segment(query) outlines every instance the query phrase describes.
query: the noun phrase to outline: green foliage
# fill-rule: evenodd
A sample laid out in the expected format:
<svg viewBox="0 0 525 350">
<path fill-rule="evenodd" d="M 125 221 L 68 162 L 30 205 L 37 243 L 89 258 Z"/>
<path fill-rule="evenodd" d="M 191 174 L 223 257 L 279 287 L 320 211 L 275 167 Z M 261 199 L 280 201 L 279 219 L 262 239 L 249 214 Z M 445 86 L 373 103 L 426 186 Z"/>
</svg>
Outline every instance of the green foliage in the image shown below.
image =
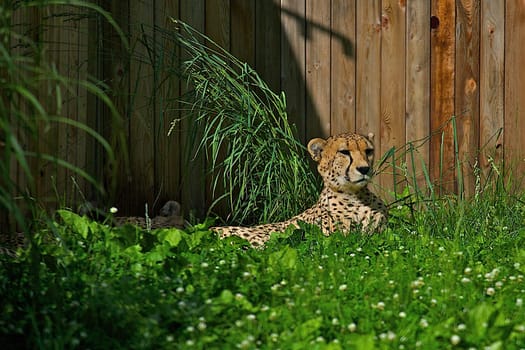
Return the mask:
<svg viewBox="0 0 525 350">
<path fill-rule="evenodd" d="M 60 9 L 56 6 L 54 15 L 75 20 L 82 18 L 80 9 L 84 10 L 83 16 L 95 14 L 105 18 L 115 29 L 125 43 L 125 39 L 117 25 L 105 10 L 89 2 L 70 0 L 50 1 L 4 1 L 0 5 L 0 211 L 9 213 L 19 227 L 27 233 L 35 218 L 40 198 L 35 198 L 36 190 L 34 175 L 36 162 L 44 162 L 70 170 L 72 174 L 84 179 L 100 192 L 105 192 L 101 183 L 83 169 L 52 152 L 46 152 L 42 145 L 49 141 L 48 130 L 69 127 L 90 137 L 101 146 L 109 164 L 113 164 L 115 160 L 113 150 L 106 140 L 96 131 L 87 125 L 62 116 L 62 102 L 78 89 L 82 89 L 98 99 L 110 111 L 112 118 L 119 119 L 118 113 L 106 93 L 107 88 L 100 82 L 71 78 L 60 74 L 54 62 L 47 62 L 40 36 L 47 29 L 44 24 L 20 24 L 14 25 L 12 21 L 14 14 L 31 10 L 35 13 L 49 6 L 68 5 Z M 76 13 L 73 8 L 79 9 Z"/>
<path fill-rule="evenodd" d="M 473 201 L 438 201 L 423 211 L 413 211 L 407 206 L 392 208 L 392 217 L 385 233 L 369 236 L 354 232 L 347 236 L 337 233 L 325 238 L 317 227 L 305 224 L 273 236 L 264 250 L 248 249 L 245 241 L 235 236 L 221 241 L 202 224 L 185 231 L 175 229 L 148 231 L 129 226 L 113 228 L 66 211 L 59 211 L 56 223 L 48 229 L 38 232 L 33 243 L 38 249 L 25 252 L 15 259 L 0 255 L 0 341 L 15 348 L 193 348 L 338 349 L 357 348 L 361 349 L 414 348 L 432 349 L 461 348 L 525 348 L 524 276 L 525 272 L 525 207 L 522 200 L 500 192 L 498 196 L 485 194 Z"/>
</svg>

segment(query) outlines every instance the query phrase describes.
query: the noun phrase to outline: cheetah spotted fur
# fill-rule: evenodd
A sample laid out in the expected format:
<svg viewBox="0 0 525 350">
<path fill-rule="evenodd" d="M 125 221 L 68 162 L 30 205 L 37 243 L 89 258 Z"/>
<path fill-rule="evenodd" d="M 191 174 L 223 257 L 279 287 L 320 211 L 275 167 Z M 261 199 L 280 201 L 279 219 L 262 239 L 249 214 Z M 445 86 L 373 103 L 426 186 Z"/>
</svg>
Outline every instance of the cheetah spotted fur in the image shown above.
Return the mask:
<svg viewBox="0 0 525 350">
<path fill-rule="evenodd" d="M 298 227 L 299 221 L 318 225 L 326 236 L 337 230 L 346 232 L 353 228 L 360 226 L 366 232 L 373 233 L 381 230 L 386 222 L 388 214 L 385 204 L 366 187 L 371 177 L 374 156 L 373 133 L 366 136 L 353 133 L 343 133 L 326 139 L 316 138 L 311 140 L 308 145 L 308 150 L 313 160 L 317 162 L 317 168 L 324 182 L 324 187 L 316 204 L 302 213 L 284 222 L 265 224 L 252 227 L 243 227 L 229 226 L 211 228 L 223 238 L 234 235 L 246 239 L 255 247 L 262 246 L 269 239 L 272 232 L 281 232 L 291 225 Z"/>
</svg>

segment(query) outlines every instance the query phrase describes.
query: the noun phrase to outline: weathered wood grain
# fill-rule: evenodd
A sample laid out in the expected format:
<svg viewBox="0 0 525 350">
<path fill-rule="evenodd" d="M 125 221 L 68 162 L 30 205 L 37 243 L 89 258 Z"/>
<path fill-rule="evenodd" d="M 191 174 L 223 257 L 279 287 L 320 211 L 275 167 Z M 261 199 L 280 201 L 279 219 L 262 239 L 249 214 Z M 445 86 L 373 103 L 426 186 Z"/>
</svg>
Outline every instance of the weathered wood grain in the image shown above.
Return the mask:
<svg viewBox="0 0 525 350">
<path fill-rule="evenodd" d="M 131 173 L 130 199 L 133 215 L 142 215 L 146 212 L 145 206 L 147 203 L 150 216 L 155 196 L 155 184 L 154 171 L 155 167 L 154 140 L 155 127 L 154 122 L 156 113 L 154 96 L 154 72 L 147 48 L 141 42 L 143 35 L 153 38 L 154 8 L 150 1 L 131 1 L 130 6 L 130 30 L 133 59 L 130 64 L 130 75 L 131 79 L 130 94 L 132 103 L 130 116 L 130 144 L 129 148 Z"/>
<path fill-rule="evenodd" d="M 254 39 L 255 55 L 255 68 L 261 77 L 275 93 L 281 92 L 281 72 L 283 68 L 281 65 L 281 23 L 280 0 L 267 0 L 265 1 L 255 1 L 255 35 Z"/>
<path fill-rule="evenodd" d="M 455 189 L 455 165 L 453 129 L 450 120 L 455 114 L 455 50 L 455 2 L 451 0 L 432 0 L 431 37 L 431 128 L 432 136 L 430 142 L 430 164 L 431 176 L 436 182 L 441 193 L 453 193 Z"/>
<path fill-rule="evenodd" d="M 479 68 L 480 38 L 480 0 L 464 0 L 456 2 L 456 67 L 462 67 L 456 70 L 456 89 L 455 107 L 457 119 L 457 135 L 459 164 L 461 172 L 458 177 L 458 192 L 467 196 L 473 195 L 475 187 L 474 169 L 477 165 L 479 142 L 479 79 L 480 75 Z"/>
<path fill-rule="evenodd" d="M 408 1 L 407 5 L 406 82 L 406 143 L 412 143 L 413 148 L 409 147 L 406 159 L 408 172 L 412 177 L 413 185 L 422 191 L 427 188 L 423 169 L 429 167 L 429 144 L 426 140 L 430 134 L 430 7 L 430 2 L 424 1 Z"/>
<path fill-rule="evenodd" d="M 192 131 L 191 121 L 182 118 L 181 123 L 181 159 L 183 159 L 181 166 L 181 204 L 183 208 L 188 208 L 197 216 L 201 216 L 205 214 L 206 210 L 206 182 L 205 178 L 206 166 L 205 160 L 203 156 L 194 157 L 195 149 L 196 145 L 190 144 L 188 133 Z M 180 18 L 198 31 L 205 32 L 206 25 L 205 21 L 206 3 L 204 0 L 180 0 Z M 180 90 L 182 95 L 189 90 L 186 87 L 186 81 L 181 81 L 181 86 Z M 183 60 L 188 59 L 187 55 L 183 53 L 180 58 Z"/>
<path fill-rule="evenodd" d="M 330 9 L 330 2 L 324 1 L 306 0 L 306 73 L 305 77 L 306 83 L 306 92 L 308 96 L 306 103 L 306 137 L 308 140 L 316 137 L 328 137 L 330 134 L 330 101 L 331 96 L 330 81 L 330 20 L 331 16 Z"/>
<path fill-rule="evenodd" d="M 405 128 L 406 99 L 405 90 L 406 40 L 406 3 L 395 0 L 383 0 L 382 7 L 381 75 L 381 112 L 380 137 L 379 154 L 384 154 L 392 148 L 397 150 L 402 149 L 406 141 Z M 406 185 L 402 173 L 399 168 L 405 160 L 403 155 L 402 159 L 392 159 L 387 162 L 391 164 L 386 170 L 381 180 L 381 185 L 385 190 L 398 192 Z"/>
<path fill-rule="evenodd" d="M 169 35 L 161 35 L 163 30 L 171 31 L 175 30 L 175 25 L 172 20 L 180 17 L 178 1 L 165 0 L 156 2 L 155 13 L 155 24 L 159 29 L 156 34 L 157 42 L 155 49 L 157 75 L 156 88 L 155 143 L 155 196 L 153 212 L 157 213 L 161 205 L 169 200 L 179 200 L 180 196 L 181 168 L 181 134 L 180 123 L 175 123 L 172 133 L 168 136 L 173 122 L 180 119 L 180 113 L 177 98 L 180 94 L 179 81 L 173 73 L 173 68 L 180 65 L 180 52 Z"/>
<path fill-rule="evenodd" d="M 331 11 L 331 29 L 332 33 L 331 40 L 331 73 L 330 77 L 331 87 L 331 95 L 330 99 L 331 109 L 331 133 L 332 135 L 344 132 L 355 131 L 356 125 L 356 57 L 355 47 L 356 43 L 356 1 L 340 0 L 333 0 Z"/>
<path fill-rule="evenodd" d="M 525 72 L 523 68 L 523 59 L 525 55 L 525 3 L 522 1 L 506 1 L 505 22 L 505 96 L 504 119 L 505 165 L 514 178 L 513 185 L 521 188 L 525 172 L 525 137 L 523 137 L 525 122 L 524 124 L 525 104 Z"/>
<path fill-rule="evenodd" d="M 505 43 L 505 0 L 495 0 L 493 1 L 482 1 L 481 6 L 482 17 L 480 30 L 481 34 L 480 51 L 480 145 L 481 149 L 480 158 L 480 166 L 485 180 L 494 174 L 492 164 L 500 165 L 503 158 L 503 135 L 500 131 L 504 125 L 504 107 L 505 83 L 504 79 L 505 69 L 504 63 Z"/>
<path fill-rule="evenodd" d="M 306 57 L 305 53 L 306 43 L 306 24 L 305 20 L 306 0 L 281 0 L 281 86 L 287 97 L 287 111 L 290 122 L 296 125 L 299 138 L 304 145 L 307 142 L 306 137 L 306 103 L 307 97 L 305 79 Z"/>
</svg>

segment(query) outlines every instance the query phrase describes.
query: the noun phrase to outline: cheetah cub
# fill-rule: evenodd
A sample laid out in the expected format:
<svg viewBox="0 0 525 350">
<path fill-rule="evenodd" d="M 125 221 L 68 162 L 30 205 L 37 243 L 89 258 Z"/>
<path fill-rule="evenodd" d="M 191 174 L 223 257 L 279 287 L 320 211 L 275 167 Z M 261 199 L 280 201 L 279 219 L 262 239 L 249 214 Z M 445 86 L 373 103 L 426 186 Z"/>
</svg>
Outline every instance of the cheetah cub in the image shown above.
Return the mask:
<svg viewBox="0 0 525 350">
<path fill-rule="evenodd" d="M 326 139 L 315 138 L 310 141 L 307 148 L 313 160 L 317 162 L 317 169 L 323 180 L 324 186 L 316 204 L 302 213 L 287 221 L 248 227 L 213 227 L 212 230 L 219 233 L 221 238 L 235 235 L 246 239 L 255 247 L 263 245 L 269 238 L 272 232 L 281 232 L 291 225 L 298 227 L 298 221 L 319 225 L 325 235 L 329 235 L 336 230 L 346 231 L 359 226 L 366 232 L 373 233 L 381 230 L 386 222 L 388 214 L 385 204 L 366 187 L 372 176 L 373 158 L 374 158 L 373 133 L 366 136 L 353 133 L 343 133 Z"/>
</svg>

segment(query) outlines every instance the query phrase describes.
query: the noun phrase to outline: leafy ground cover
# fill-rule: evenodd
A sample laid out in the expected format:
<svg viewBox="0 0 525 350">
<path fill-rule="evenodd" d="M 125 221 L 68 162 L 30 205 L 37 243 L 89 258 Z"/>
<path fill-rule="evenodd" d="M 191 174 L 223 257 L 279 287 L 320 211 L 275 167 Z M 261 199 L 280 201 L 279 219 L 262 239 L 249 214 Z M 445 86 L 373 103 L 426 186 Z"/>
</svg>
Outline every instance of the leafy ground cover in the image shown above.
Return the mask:
<svg viewBox="0 0 525 350">
<path fill-rule="evenodd" d="M 220 240 L 209 232 L 207 223 L 196 226 L 186 232 L 175 230 L 142 231 L 130 226 L 115 228 L 80 217 L 68 211 L 61 211 L 54 226 L 35 235 L 32 249 L 15 258 L 0 257 L 0 341 L 14 348 L 73 348 L 106 349 L 110 348 L 241 349 L 444 349 L 451 348 L 525 349 L 525 227 L 524 223 L 525 205 L 518 198 L 495 196 L 466 202 L 451 200 L 437 201 L 423 210 L 412 211 L 408 206 L 393 207 L 388 229 L 381 235 L 365 236 L 357 232 L 347 235 L 322 236 L 316 227 L 306 226 L 273 236 L 265 250 L 248 249 L 245 241 L 235 238 Z"/>
</svg>

